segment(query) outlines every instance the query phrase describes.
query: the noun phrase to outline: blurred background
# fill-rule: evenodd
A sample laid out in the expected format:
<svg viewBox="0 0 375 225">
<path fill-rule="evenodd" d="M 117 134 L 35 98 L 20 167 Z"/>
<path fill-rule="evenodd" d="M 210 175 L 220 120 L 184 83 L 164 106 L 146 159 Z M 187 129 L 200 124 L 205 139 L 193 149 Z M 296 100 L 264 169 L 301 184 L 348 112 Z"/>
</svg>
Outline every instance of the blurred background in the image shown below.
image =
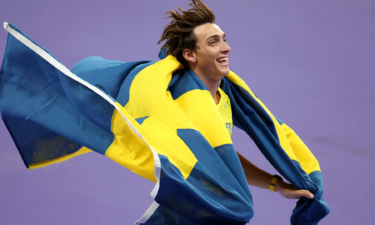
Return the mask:
<svg viewBox="0 0 375 225">
<path fill-rule="evenodd" d="M 288 0 L 243 0 L 229 1 L 205 0 L 206 4 L 215 12 L 217 23 L 227 35 L 231 50 L 229 62 L 232 69 L 245 80 L 250 87 L 275 115 L 295 130 L 320 162 L 325 187 L 323 196 L 331 208 L 331 213 L 318 224 L 324 225 L 339 224 L 343 225 L 362 224 L 372 224 L 375 219 L 375 197 L 371 194 L 375 184 L 373 172 L 375 168 L 375 99 L 375 0 L 318 0 L 310 1 Z M 19 224 L 40 225 L 93 224 L 131 224 L 142 216 L 153 201 L 149 194 L 155 184 L 136 175 L 105 157 L 96 153 L 88 153 L 65 162 L 34 170 L 27 170 L 4 124 L 0 120 L 0 224 L 9 225 Z M 188 0 L 139 1 L 113 0 L 67 0 L 63 1 L 49 0 L 0 0 L 0 22 L 11 22 L 38 43 L 57 57 L 69 68 L 85 57 L 97 55 L 107 59 L 124 61 L 157 60 L 160 47 L 157 43 L 168 20 L 164 19 L 165 11 L 180 6 L 187 10 Z M 250 224 L 272 225 L 277 224 L 289 224 L 289 220 L 296 201 L 283 198 L 276 193 L 254 187 L 249 187 L 253 195 L 255 215 Z M 232 137 L 235 148 L 257 166 L 273 174 L 277 173 L 270 165 L 245 133 L 235 128 Z M 0 34 L 0 60 L 2 60 L 6 45 L 7 32 L 3 30 Z"/>
</svg>

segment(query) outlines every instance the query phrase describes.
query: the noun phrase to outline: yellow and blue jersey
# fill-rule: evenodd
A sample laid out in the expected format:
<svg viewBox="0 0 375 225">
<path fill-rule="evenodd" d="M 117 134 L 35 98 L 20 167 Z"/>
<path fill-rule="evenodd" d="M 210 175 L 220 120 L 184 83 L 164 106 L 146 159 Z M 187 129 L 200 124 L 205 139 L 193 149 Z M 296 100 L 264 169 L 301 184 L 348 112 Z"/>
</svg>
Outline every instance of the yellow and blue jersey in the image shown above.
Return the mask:
<svg viewBox="0 0 375 225">
<path fill-rule="evenodd" d="M 217 103 L 217 107 L 219 111 L 224 124 L 227 130 L 229 135 L 232 136 L 232 128 L 233 124 L 231 107 L 230 100 L 229 98 L 221 88 L 219 86 L 218 90 L 220 94 L 220 99 L 218 105 Z"/>
<path fill-rule="evenodd" d="M 298 188 L 308 190 L 315 195 L 314 199 L 301 198 L 293 212 L 291 224 L 315 224 L 329 213 L 329 208 L 322 196 L 323 192 L 322 177 L 318 161 L 290 127 L 274 116 L 252 92 L 245 82 L 232 71 L 222 79 L 220 87 L 221 101 L 216 106 L 208 89 L 192 70 L 182 69 L 175 57 L 169 56 L 159 61 L 122 62 L 103 59 L 99 57 L 89 57 L 79 62 L 70 70 L 54 57 L 11 24 L 6 24 L 6 29 L 9 33 L 6 51 L 0 73 L 0 102 L 1 116 L 14 141 L 27 168 L 35 168 L 66 160 L 77 155 L 92 151 L 102 154 L 139 175 L 156 183 L 151 195 L 155 201 L 149 209 L 135 224 L 246 224 L 253 216 L 252 196 L 230 136 L 232 124 L 246 132 L 273 166 L 290 182 Z"/>
</svg>

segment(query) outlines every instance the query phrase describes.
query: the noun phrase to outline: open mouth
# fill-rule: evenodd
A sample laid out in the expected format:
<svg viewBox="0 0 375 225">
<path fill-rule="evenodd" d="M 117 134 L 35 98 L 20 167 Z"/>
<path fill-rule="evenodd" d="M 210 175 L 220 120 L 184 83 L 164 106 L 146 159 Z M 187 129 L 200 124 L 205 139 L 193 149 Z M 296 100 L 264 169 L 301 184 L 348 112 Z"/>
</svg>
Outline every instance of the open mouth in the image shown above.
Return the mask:
<svg viewBox="0 0 375 225">
<path fill-rule="evenodd" d="M 219 64 L 223 66 L 227 66 L 228 64 L 228 57 L 223 57 L 219 58 L 216 60 Z"/>
</svg>

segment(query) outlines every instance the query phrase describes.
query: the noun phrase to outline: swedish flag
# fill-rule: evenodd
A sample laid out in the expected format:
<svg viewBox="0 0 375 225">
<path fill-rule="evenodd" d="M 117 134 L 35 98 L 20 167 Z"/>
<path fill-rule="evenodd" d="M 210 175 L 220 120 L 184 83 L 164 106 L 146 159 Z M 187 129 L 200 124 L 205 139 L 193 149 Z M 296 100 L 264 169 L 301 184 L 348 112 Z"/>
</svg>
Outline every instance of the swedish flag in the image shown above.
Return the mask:
<svg viewBox="0 0 375 225">
<path fill-rule="evenodd" d="M 155 201 L 136 224 L 246 224 L 253 216 L 252 198 L 240 163 L 230 137 L 209 91 L 193 71 L 181 69 L 181 64 L 171 55 L 159 61 L 124 62 L 105 60 L 99 57 L 90 57 L 81 61 L 70 70 L 52 55 L 34 42 L 11 23 L 4 25 L 9 33 L 6 51 L 0 74 L 0 107 L 2 117 L 27 167 L 35 168 L 63 161 L 75 156 L 91 151 L 99 152 L 139 175 L 155 182 L 155 187 L 151 194 Z M 274 116 L 241 79 L 231 71 L 221 82 L 221 88 L 230 98 L 234 125 L 242 129 L 251 137 L 268 160 L 285 178 L 298 188 L 308 190 L 315 195 L 314 199 L 303 198 L 299 200 L 291 218 L 291 224 L 317 224 L 330 210 L 322 196 L 323 192 L 322 178 L 318 162 L 305 145 L 289 127 Z"/>
</svg>

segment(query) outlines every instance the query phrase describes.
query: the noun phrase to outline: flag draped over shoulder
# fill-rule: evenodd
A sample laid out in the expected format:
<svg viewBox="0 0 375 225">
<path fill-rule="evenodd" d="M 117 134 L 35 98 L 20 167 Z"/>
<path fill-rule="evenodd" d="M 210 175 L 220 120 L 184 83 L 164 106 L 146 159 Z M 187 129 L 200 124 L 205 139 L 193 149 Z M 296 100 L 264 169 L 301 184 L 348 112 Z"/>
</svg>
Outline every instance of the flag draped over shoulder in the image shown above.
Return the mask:
<svg viewBox="0 0 375 225">
<path fill-rule="evenodd" d="M 17 27 L 9 23 L 4 26 L 9 33 L 7 46 L 0 74 L 0 108 L 2 117 L 27 167 L 36 168 L 65 160 L 92 150 L 106 156 L 137 174 L 157 183 L 151 194 L 155 201 L 136 224 L 246 224 L 253 216 L 252 199 L 241 164 L 226 129 L 222 124 L 222 119 L 209 91 L 194 72 L 176 73 L 182 66 L 172 55 L 158 61 L 140 61 L 128 63 L 103 59 L 99 57 L 90 57 L 81 61 L 70 70 L 65 67 L 53 56 L 20 31 Z M 293 130 L 274 116 L 239 77 L 231 71 L 221 82 L 221 87 L 230 99 L 234 125 L 245 131 L 253 140 L 270 163 L 290 182 L 298 188 L 308 190 L 315 195 L 314 199 L 301 198 L 293 212 L 291 224 L 317 224 L 330 210 L 322 196 L 323 192 L 322 175 L 317 161 Z"/>
</svg>

